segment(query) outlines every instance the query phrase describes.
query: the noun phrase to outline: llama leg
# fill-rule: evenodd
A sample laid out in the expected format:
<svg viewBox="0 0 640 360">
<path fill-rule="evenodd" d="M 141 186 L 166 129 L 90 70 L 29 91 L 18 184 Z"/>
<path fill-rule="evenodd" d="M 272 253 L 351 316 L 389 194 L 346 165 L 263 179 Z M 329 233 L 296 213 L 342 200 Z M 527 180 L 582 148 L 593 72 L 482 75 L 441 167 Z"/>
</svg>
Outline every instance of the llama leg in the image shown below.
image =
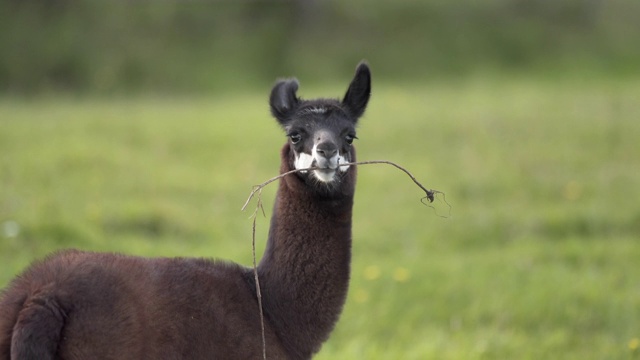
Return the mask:
<svg viewBox="0 0 640 360">
<path fill-rule="evenodd" d="M 13 333 L 11 349 L 11 360 L 23 360 L 28 359 L 53 360 L 56 355 L 65 318 L 64 312 L 54 297 L 48 294 L 37 294 L 27 300 L 19 314 Z"/>
</svg>

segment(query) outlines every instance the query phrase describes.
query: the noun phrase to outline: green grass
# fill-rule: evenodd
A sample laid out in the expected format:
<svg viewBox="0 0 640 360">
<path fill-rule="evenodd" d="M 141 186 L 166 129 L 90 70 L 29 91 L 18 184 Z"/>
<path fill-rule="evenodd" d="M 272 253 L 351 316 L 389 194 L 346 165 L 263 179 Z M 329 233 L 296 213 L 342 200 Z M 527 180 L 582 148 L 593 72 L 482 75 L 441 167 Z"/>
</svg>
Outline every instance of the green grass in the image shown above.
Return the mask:
<svg viewBox="0 0 640 360">
<path fill-rule="evenodd" d="M 640 80 L 615 81 L 553 82 L 527 78 L 503 79 L 478 78 L 456 83 L 434 83 L 406 88 L 397 84 L 375 84 L 371 105 L 361 123 L 358 145 L 359 160 L 386 159 L 403 165 L 428 187 L 443 191 L 452 207 L 450 219 L 435 216 L 449 213 L 446 204 L 436 200 L 435 211 L 420 204 L 421 193 L 402 172 L 383 164 L 360 167 L 354 222 L 354 259 L 349 297 L 339 324 L 317 359 L 640 359 L 640 202 Z M 31 261 L 57 249 L 69 247 L 153 256 L 200 256 L 225 258 L 247 265 L 251 264 L 251 223 L 240 209 L 252 186 L 277 174 L 279 148 L 285 138 L 267 112 L 267 88 L 260 92 L 216 98 L 52 99 L 28 100 L 6 98 L 0 101 L 0 280 L 2 288 Z M 304 97 L 343 93 L 343 87 L 310 90 L 302 87 Z M 265 208 L 271 208 L 275 185 L 264 192 Z M 267 219 L 258 222 L 258 239 L 266 238 Z"/>
</svg>

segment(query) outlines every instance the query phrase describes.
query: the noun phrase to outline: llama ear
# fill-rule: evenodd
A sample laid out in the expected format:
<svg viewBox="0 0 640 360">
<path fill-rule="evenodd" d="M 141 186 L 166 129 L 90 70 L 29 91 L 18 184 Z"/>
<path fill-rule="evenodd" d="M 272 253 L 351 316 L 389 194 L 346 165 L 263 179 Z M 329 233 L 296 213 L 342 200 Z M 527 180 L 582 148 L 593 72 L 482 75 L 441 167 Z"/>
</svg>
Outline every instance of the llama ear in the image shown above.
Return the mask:
<svg viewBox="0 0 640 360">
<path fill-rule="evenodd" d="M 363 115 L 371 94 L 371 74 L 368 65 L 363 61 L 357 66 L 355 75 L 342 101 L 343 105 L 349 113 L 352 116 L 356 119 Z"/>
<path fill-rule="evenodd" d="M 272 115 L 282 124 L 287 121 L 293 112 L 298 107 L 299 100 L 296 95 L 299 84 L 296 78 L 284 80 L 278 81 L 271 91 L 270 100 L 270 106 Z"/>
</svg>

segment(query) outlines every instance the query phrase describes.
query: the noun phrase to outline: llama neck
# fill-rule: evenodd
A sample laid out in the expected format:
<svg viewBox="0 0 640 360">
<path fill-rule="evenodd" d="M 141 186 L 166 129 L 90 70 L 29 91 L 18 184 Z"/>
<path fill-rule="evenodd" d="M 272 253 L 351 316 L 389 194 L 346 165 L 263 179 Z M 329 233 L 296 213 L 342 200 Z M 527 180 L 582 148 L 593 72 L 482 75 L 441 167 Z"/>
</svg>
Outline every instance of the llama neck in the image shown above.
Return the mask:
<svg viewBox="0 0 640 360">
<path fill-rule="evenodd" d="M 351 220 L 355 179 L 355 169 L 350 169 L 340 187 L 343 191 L 336 197 L 328 198 L 311 191 L 301 178 L 293 174 L 280 180 L 266 251 L 258 267 L 265 314 L 278 333 L 281 341 L 294 358 L 309 358 L 328 337 L 338 319 L 346 298 L 350 271 L 351 249 Z M 288 149 L 285 145 L 281 172 L 289 170 Z"/>
</svg>

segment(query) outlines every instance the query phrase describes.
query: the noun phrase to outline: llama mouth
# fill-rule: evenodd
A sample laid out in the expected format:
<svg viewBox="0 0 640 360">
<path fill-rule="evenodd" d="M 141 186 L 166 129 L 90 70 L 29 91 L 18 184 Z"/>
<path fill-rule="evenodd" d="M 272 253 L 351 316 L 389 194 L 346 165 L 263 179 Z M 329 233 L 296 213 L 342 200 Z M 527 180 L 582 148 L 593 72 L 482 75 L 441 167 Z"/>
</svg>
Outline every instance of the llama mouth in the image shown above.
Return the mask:
<svg viewBox="0 0 640 360">
<path fill-rule="evenodd" d="M 328 161 L 322 161 L 322 165 L 321 163 L 320 165 L 318 160 L 314 160 L 310 166 L 316 168 L 315 171 L 327 172 L 327 173 L 331 172 L 335 172 L 338 168 L 338 163 L 335 164 L 335 165 Z"/>
<path fill-rule="evenodd" d="M 332 168 L 320 168 L 322 169 L 317 169 L 313 171 L 318 172 L 324 174 L 331 175 L 329 174 L 334 174 L 336 171 L 336 169 Z"/>
<path fill-rule="evenodd" d="M 322 169 L 317 169 L 313 171 L 314 176 L 319 180 L 323 182 L 331 182 L 335 180 L 336 169 L 328 168 L 320 168 Z"/>
<path fill-rule="evenodd" d="M 308 169 L 309 169 L 313 178 L 323 183 L 330 183 L 338 180 L 337 172 L 343 173 L 347 171 L 348 166 L 342 166 L 339 164 L 347 161 L 337 156 L 337 157 L 333 159 L 315 158 L 305 153 L 301 153 L 297 155 L 294 163 L 295 169 L 301 169 L 301 174 L 306 174 Z"/>
<path fill-rule="evenodd" d="M 332 172 L 336 171 L 338 167 L 337 165 L 333 166 L 329 165 L 325 166 L 322 166 L 322 167 L 316 164 L 315 164 L 312 166 L 317 168 L 316 171 L 328 172 Z"/>
</svg>

